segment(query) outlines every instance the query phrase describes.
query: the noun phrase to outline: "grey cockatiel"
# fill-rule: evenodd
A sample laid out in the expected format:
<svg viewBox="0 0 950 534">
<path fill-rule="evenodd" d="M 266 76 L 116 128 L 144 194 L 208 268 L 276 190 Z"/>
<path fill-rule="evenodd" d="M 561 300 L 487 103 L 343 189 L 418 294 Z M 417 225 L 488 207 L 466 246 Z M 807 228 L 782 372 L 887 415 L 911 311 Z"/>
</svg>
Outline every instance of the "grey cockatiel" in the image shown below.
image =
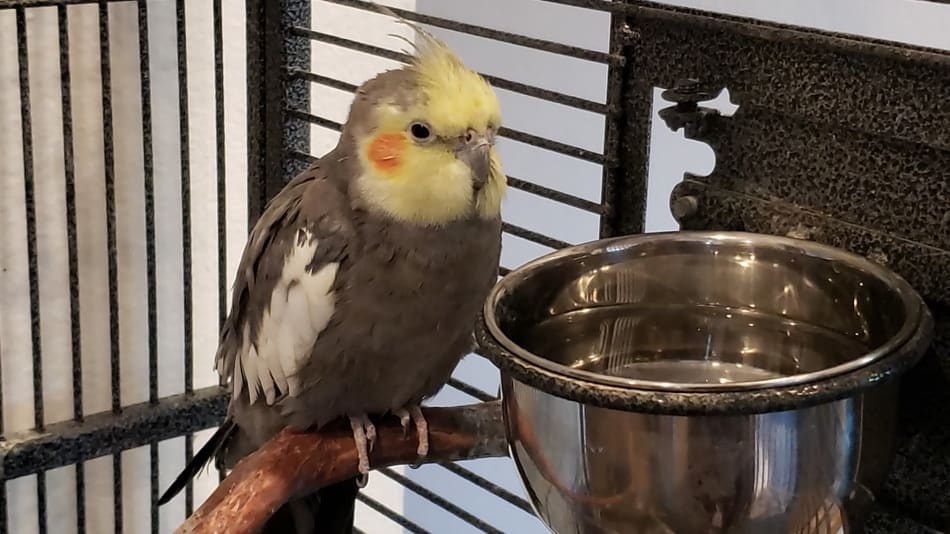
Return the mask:
<svg viewBox="0 0 950 534">
<path fill-rule="evenodd" d="M 292 181 L 271 201 L 251 232 L 234 282 L 232 307 L 222 332 L 216 360 L 218 372 L 228 379 L 233 393 L 226 422 L 161 498 L 165 503 L 213 456 L 229 468 L 283 428 L 315 429 L 336 418 L 349 417 L 360 456 L 360 473 L 368 473 L 367 446 L 375 432 L 366 415 L 393 414 L 414 423 L 420 439 L 420 455 L 427 452 L 426 424 L 417 406 L 443 386 L 462 356 L 471 351 L 474 320 L 497 275 L 501 237 L 500 204 L 507 185 L 493 146 L 501 115 L 496 95 L 484 79 L 464 65 L 444 44 L 425 33 L 410 66 L 384 73 L 360 86 L 337 147 Z M 317 496 L 288 504 L 270 523 L 267 532 L 350 532 L 357 482 L 352 480 L 324 489 Z"/>
</svg>

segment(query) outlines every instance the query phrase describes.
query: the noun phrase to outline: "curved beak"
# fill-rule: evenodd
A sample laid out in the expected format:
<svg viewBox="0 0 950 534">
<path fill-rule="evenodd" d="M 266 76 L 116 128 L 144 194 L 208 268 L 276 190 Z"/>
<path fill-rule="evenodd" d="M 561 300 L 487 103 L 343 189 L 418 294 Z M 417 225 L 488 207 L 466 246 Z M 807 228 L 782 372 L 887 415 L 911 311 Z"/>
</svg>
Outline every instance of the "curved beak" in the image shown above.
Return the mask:
<svg viewBox="0 0 950 534">
<path fill-rule="evenodd" d="M 456 151 L 457 158 L 467 164 L 470 168 L 472 173 L 473 187 L 477 191 L 484 187 L 489 178 L 491 170 L 491 154 L 490 156 L 491 142 L 486 135 L 471 135 L 471 139 L 463 143 Z"/>
</svg>

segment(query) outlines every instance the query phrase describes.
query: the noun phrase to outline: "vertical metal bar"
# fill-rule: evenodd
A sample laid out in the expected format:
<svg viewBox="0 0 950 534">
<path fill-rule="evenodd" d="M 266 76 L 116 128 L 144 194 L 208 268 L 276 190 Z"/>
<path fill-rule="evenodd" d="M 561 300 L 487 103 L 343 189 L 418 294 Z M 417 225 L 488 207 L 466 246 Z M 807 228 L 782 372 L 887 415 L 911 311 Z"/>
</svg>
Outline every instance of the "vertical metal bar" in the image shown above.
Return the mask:
<svg viewBox="0 0 950 534">
<path fill-rule="evenodd" d="M 311 148 L 311 126 L 308 122 L 297 119 L 291 116 L 286 116 L 286 121 L 282 129 L 282 137 L 283 181 L 288 181 L 311 164 L 298 158 L 283 157 L 284 155 L 295 152 L 309 153 Z M 311 67 L 311 53 L 312 41 L 307 37 L 285 30 L 283 32 L 284 68 L 280 69 L 285 73 L 290 69 L 307 72 Z M 283 100 L 286 108 L 310 111 L 310 99 L 311 83 L 303 79 L 286 77 L 284 84 Z M 282 28 L 307 27 L 311 26 L 311 0 L 285 0 L 282 15 Z"/>
<path fill-rule="evenodd" d="M 218 259 L 219 326 L 222 327 L 227 314 L 227 259 L 226 206 L 226 174 L 224 100 L 222 6 L 221 0 L 213 0 L 214 69 L 216 128 L 217 188 Z"/>
<path fill-rule="evenodd" d="M 282 166 L 283 110 L 282 101 L 285 76 L 283 56 L 284 43 L 281 26 L 283 1 L 271 0 L 246 0 L 247 24 L 248 104 L 248 182 L 249 222 L 252 227 L 267 203 L 283 186 Z"/>
<path fill-rule="evenodd" d="M 112 410 L 115 414 L 121 411 L 119 323 L 117 243 L 116 232 L 115 171 L 111 99 L 111 77 L 109 11 L 108 0 L 99 0 L 98 4 L 102 98 L 104 158 L 107 244 L 109 291 L 110 345 L 110 362 Z M 121 454 L 116 452 L 113 456 L 114 533 L 121 534 L 123 528 L 123 507 Z"/>
<path fill-rule="evenodd" d="M 188 517 L 194 512 L 194 488 L 193 481 L 189 480 L 186 486 L 185 501 L 186 517 Z M 189 433 L 185 437 L 185 447 L 186 465 L 194 458 L 194 435 Z"/>
<path fill-rule="evenodd" d="M 45 471 L 36 474 L 37 482 L 37 530 L 39 534 L 46 534 L 48 531 L 48 521 L 47 502 L 46 498 L 47 492 L 47 479 Z"/>
<path fill-rule="evenodd" d="M 147 301 L 149 401 L 155 403 L 158 399 L 158 372 L 156 272 L 154 169 L 152 135 L 150 66 L 149 58 L 148 14 L 146 0 L 138 0 L 138 28 L 140 59 L 140 78 L 144 180 L 147 277 Z"/>
<path fill-rule="evenodd" d="M 123 504 L 122 481 L 121 452 L 113 455 L 113 476 L 114 522 L 114 534 L 120 534 L 123 532 Z"/>
<path fill-rule="evenodd" d="M 148 370 L 149 403 L 158 403 L 158 336 L 156 278 L 155 196 L 154 191 L 154 159 L 152 139 L 152 122 L 150 60 L 147 0 L 137 0 L 140 65 L 140 78 L 144 180 L 147 281 Z M 150 502 L 150 517 L 151 533 L 157 534 L 159 529 L 158 499 L 159 495 L 159 451 L 157 441 L 149 444 Z"/>
<path fill-rule="evenodd" d="M 100 59 L 101 69 L 105 184 L 109 291 L 110 345 L 110 358 L 112 409 L 115 413 L 121 410 L 120 386 L 119 305 L 118 301 L 116 219 L 115 188 L 115 171 L 113 137 L 113 124 L 111 100 L 110 32 L 109 27 L 109 11 L 108 0 L 99 0 Z"/>
<path fill-rule="evenodd" d="M 21 124 L 24 176 L 24 189 L 27 234 L 29 293 L 31 312 L 31 338 L 33 357 L 33 378 L 34 424 L 37 430 L 44 428 L 44 413 L 42 367 L 42 355 L 37 238 L 35 190 L 30 99 L 27 31 L 24 7 L 16 7 L 16 16 L 19 85 L 21 105 Z M 36 475 L 37 502 L 38 510 L 37 521 L 38 533 L 43 534 L 47 533 L 46 486 L 46 473 L 42 472 Z"/>
<path fill-rule="evenodd" d="M 74 467 L 74 472 L 76 488 L 76 530 L 77 534 L 84 534 L 86 531 L 86 516 L 85 483 L 84 463 L 77 463 Z"/>
<path fill-rule="evenodd" d="M 44 424 L 43 394 L 42 385 L 42 357 L 39 292 L 35 195 L 32 131 L 30 100 L 28 52 L 25 13 L 24 7 L 18 7 L 16 11 L 19 86 L 21 106 L 21 124 L 24 176 L 29 282 L 29 295 L 31 310 L 31 336 L 33 356 L 33 380 L 34 424 L 37 429 L 42 429 Z"/>
<path fill-rule="evenodd" d="M 607 112 L 605 119 L 604 155 L 607 162 L 603 169 L 602 200 L 603 211 L 601 217 L 600 237 L 608 237 L 616 234 L 616 183 L 619 173 L 616 161 L 620 142 L 620 123 L 622 116 L 622 105 L 623 66 L 612 65 L 608 67 L 607 88 Z M 623 52 L 623 33 L 629 30 L 623 15 L 615 12 L 611 17 L 610 53 Z"/>
<path fill-rule="evenodd" d="M 647 186 L 647 160 L 649 152 L 649 117 L 647 117 L 647 126 L 644 131 L 641 124 L 632 124 L 627 115 L 631 106 L 636 108 L 637 104 L 628 104 L 625 90 L 631 61 L 630 46 L 635 42 L 636 35 L 629 25 L 625 14 L 613 13 L 611 23 L 610 55 L 623 55 L 627 60 L 621 65 L 611 65 L 608 70 L 607 102 L 608 110 L 605 123 L 605 146 L 604 151 L 606 163 L 604 167 L 602 197 L 604 212 L 601 218 L 601 238 L 626 233 L 639 233 L 643 231 L 645 222 Z M 627 158 L 632 154 L 623 151 L 624 139 L 636 139 L 642 151 L 636 152 L 634 166 Z M 641 107 L 633 110 L 635 116 L 639 118 Z M 651 103 L 647 103 L 648 116 Z"/>
<path fill-rule="evenodd" d="M 66 218 L 70 296 L 70 308 L 72 379 L 74 417 L 78 422 L 84 419 L 82 392 L 81 327 L 79 279 L 78 266 L 78 245 L 75 182 L 74 148 L 71 97 L 71 80 L 69 54 L 68 14 L 66 5 L 57 6 L 61 79 L 61 99 L 64 160 Z M 80 462 L 74 468 L 76 499 L 77 533 L 81 534 L 85 533 L 85 488 L 84 465 Z"/>
<path fill-rule="evenodd" d="M 194 390 L 193 370 L 194 366 L 192 266 L 191 231 L 191 196 L 188 84 L 186 18 L 185 0 L 176 0 L 177 26 L 179 113 L 181 202 L 182 230 L 183 307 L 184 325 L 184 389 L 189 393 Z M 194 485 L 190 479 L 186 487 L 185 497 L 186 516 L 190 516 L 194 509 Z M 194 455 L 193 435 L 189 434 L 185 436 L 185 457 L 186 464 L 191 461 Z"/>
<path fill-rule="evenodd" d="M 223 59 L 223 23 L 222 4 L 221 0 L 213 0 L 213 26 L 215 103 L 216 133 L 217 183 L 217 217 L 218 239 L 218 293 L 219 315 L 219 330 L 223 327 L 227 314 L 227 217 L 226 188 L 227 183 L 226 166 L 224 98 Z M 219 481 L 223 481 L 226 475 L 223 469 L 219 467 L 218 472 Z M 226 377 L 219 375 L 219 384 L 226 385 Z"/>
<path fill-rule="evenodd" d="M 264 178 L 264 165 L 266 150 L 263 142 L 266 130 L 263 126 L 266 116 L 263 109 L 264 93 L 264 75 L 265 57 L 263 52 L 265 35 L 263 24 L 263 15 L 264 5 L 263 0 L 245 0 L 247 83 L 247 148 L 248 152 L 247 171 L 247 205 L 249 228 L 253 226 L 263 209 L 265 195 Z"/>
<path fill-rule="evenodd" d="M 70 321 L 71 329 L 74 417 L 78 422 L 84 419 L 82 391 L 81 328 L 78 258 L 78 248 L 75 179 L 74 150 L 71 97 L 71 80 L 69 54 L 68 22 L 67 7 L 61 4 L 58 8 L 58 21 L 60 54 L 62 113 L 64 146 L 65 194 L 69 277 L 70 285 Z"/>
<path fill-rule="evenodd" d="M 601 233 L 603 237 L 621 234 L 643 233 L 645 226 L 653 89 L 648 80 L 635 74 L 642 71 L 637 65 L 643 60 L 634 15 L 614 13 L 612 17 L 611 55 L 622 55 L 626 60 L 623 66 L 611 66 L 608 72 L 608 108 L 605 153 L 607 162 L 604 173 L 603 200 L 607 214 L 602 218 Z M 623 0 L 630 3 L 634 0 Z"/>
<path fill-rule="evenodd" d="M 158 534 L 160 524 L 158 504 L 159 492 L 159 472 L 160 467 L 159 458 L 159 448 L 157 442 L 152 442 L 149 446 L 150 489 L 150 522 L 152 534 Z"/>
</svg>

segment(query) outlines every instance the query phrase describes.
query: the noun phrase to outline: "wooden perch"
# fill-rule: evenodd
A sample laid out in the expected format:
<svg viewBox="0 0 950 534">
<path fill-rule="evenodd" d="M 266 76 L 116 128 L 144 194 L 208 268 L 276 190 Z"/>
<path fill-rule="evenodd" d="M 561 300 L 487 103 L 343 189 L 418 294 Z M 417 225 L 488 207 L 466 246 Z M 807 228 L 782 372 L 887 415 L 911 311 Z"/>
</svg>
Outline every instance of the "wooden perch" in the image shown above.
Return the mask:
<svg viewBox="0 0 950 534">
<path fill-rule="evenodd" d="M 285 430 L 274 437 L 257 451 L 241 460 L 204 503 L 176 530 L 176 534 L 251 534 L 260 530 L 271 516 L 286 502 L 312 493 L 321 488 L 357 475 L 357 454 L 350 428 L 342 422 L 329 425 L 317 433 L 297 433 Z M 422 409 L 429 425 L 429 453 L 424 463 L 507 456 L 507 449 L 500 400 L 463 407 Z M 416 450 L 417 442 L 414 426 L 405 436 L 397 418 L 391 416 L 376 421 L 377 440 L 369 458 L 372 468 L 417 462 Z"/>
</svg>

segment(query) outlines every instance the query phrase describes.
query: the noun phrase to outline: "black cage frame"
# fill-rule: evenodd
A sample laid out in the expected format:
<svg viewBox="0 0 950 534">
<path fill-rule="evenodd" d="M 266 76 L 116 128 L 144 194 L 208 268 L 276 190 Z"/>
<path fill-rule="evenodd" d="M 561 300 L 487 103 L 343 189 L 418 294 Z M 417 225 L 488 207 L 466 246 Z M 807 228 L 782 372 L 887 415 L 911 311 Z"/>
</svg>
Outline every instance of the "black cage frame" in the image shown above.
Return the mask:
<svg viewBox="0 0 950 534">
<path fill-rule="evenodd" d="M 409 20 L 608 65 L 608 95 L 604 104 L 492 76 L 495 86 L 604 115 L 606 127 L 605 147 L 598 153 L 507 128 L 501 135 L 603 166 L 603 202 L 598 204 L 511 176 L 511 186 L 600 215 L 602 236 L 643 232 L 654 88 L 663 88 L 672 104 L 660 114 L 671 128 L 685 128 L 687 137 L 707 142 L 716 152 L 717 166 L 709 176 L 686 175 L 671 197 L 671 208 L 684 229 L 716 228 L 799 235 L 867 255 L 897 270 L 922 292 L 937 317 L 937 342 L 918 370 L 905 379 L 899 455 L 870 529 L 875 532 L 940 532 L 950 527 L 950 275 L 950 52 L 630 0 L 540 0 L 612 13 L 610 50 L 605 53 L 396 9 Z M 157 531 L 158 441 L 187 435 L 187 454 L 192 454 L 191 433 L 219 424 L 227 403 L 221 387 L 194 389 L 191 377 L 191 257 L 184 255 L 186 394 L 163 398 L 158 396 L 153 169 L 146 0 L 0 0 L 0 10 L 15 10 L 22 110 L 36 416 L 36 430 L 3 437 L 0 446 L 0 481 L 39 474 L 40 532 L 46 532 L 45 471 L 76 464 L 79 531 L 84 531 L 82 461 L 112 454 L 115 468 L 116 533 L 122 529 L 119 452 L 150 445 L 153 531 Z M 35 201 L 25 12 L 31 8 L 54 6 L 58 9 L 69 241 L 75 420 L 44 426 Z M 247 0 L 248 166 L 248 211 L 251 224 L 287 180 L 309 163 L 309 123 L 337 129 L 340 125 L 319 115 L 308 100 L 311 82 L 352 91 L 354 86 L 309 71 L 311 46 L 328 43 L 400 60 L 400 54 L 310 30 L 311 4 L 306 0 Z M 100 17 L 110 288 L 113 411 L 84 414 L 79 349 L 80 314 L 76 272 L 75 187 L 72 177 L 68 5 L 98 4 Z M 148 268 L 150 395 L 147 403 L 122 407 L 119 396 L 114 175 L 109 97 L 109 3 L 136 3 L 139 14 Z M 213 0 L 220 237 L 225 231 L 222 30 L 221 0 Z M 181 135 L 187 147 L 188 115 L 185 21 L 187 1 L 177 0 Z M 699 105 L 727 87 L 738 110 L 731 118 Z M 184 244 L 191 224 L 188 153 L 182 150 Z M 506 222 L 506 232 L 553 248 L 567 243 Z M 452 504 L 437 503 L 487 532 L 498 531 Z M 495 396 L 454 380 L 453 386 L 485 401 Z M 7 532 L 5 492 L 0 492 L 0 532 Z M 359 0 L 327 0 L 333 3 L 369 10 L 374 8 Z M 484 486 L 491 483 L 454 465 L 456 473 Z M 388 513 L 410 531 L 424 532 L 419 526 Z M 224 251 L 219 251 L 220 286 L 224 289 Z M 529 511 L 524 500 L 510 494 L 504 498 Z M 219 316 L 225 315 L 224 291 L 220 291 Z M 371 506 L 386 513 L 381 503 L 364 499 Z M 195 504 L 189 487 L 187 511 Z"/>
</svg>

